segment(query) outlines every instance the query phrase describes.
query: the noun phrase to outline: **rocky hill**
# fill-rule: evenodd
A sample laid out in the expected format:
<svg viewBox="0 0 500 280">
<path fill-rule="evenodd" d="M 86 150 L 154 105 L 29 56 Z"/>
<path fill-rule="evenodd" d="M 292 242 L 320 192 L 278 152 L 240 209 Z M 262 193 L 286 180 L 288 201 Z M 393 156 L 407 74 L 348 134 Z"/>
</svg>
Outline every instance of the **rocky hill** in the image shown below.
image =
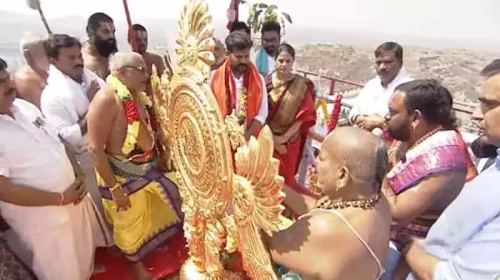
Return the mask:
<svg viewBox="0 0 500 280">
<path fill-rule="evenodd" d="M 500 54 L 456 49 L 429 49 L 418 47 L 404 46 L 404 64 L 408 72 L 415 78 L 434 78 L 440 80 L 454 95 L 456 101 L 476 102 L 482 80 L 479 74 L 482 68 L 494 59 L 500 58 Z M 297 62 L 298 68 L 320 73 L 324 75 L 348 80 L 365 82 L 375 76 L 374 50 L 377 46 L 370 47 L 347 45 L 331 45 L 317 44 L 299 46 L 297 53 Z M 321 85 L 326 86 L 326 81 Z"/>
</svg>

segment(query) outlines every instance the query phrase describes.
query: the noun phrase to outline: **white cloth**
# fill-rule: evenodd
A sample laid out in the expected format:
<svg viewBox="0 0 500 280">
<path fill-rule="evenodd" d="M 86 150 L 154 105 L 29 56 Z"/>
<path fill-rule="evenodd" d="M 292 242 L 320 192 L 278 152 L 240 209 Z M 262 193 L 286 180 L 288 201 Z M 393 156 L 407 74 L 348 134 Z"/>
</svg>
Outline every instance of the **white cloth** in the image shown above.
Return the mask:
<svg viewBox="0 0 500 280">
<path fill-rule="evenodd" d="M 255 120 L 259 121 L 263 126 L 267 119 L 269 111 L 268 102 L 268 95 L 265 80 L 262 75 L 259 74 L 259 78 L 261 79 L 262 89 L 261 97 L 262 95 L 261 105 L 257 114 Z M 238 114 L 240 110 L 240 102 L 241 94 L 243 90 L 243 76 L 237 79 L 233 74 L 232 78 L 234 79 L 236 88 L 236 114 Z M 212 83 L 213 75 L 216 70 L 213 70 L 209 79 L 209 85 L 213 84 Z M 245 121 L 245 127 L 247 124 L 245 119 Z"/>
<path fill-rule="evenodd" d="M 353 107 L 349 114 L 349 121 L 352 121 L 352 118 L 357 115 L 376 115 L 384 117 L 389 113 L 388 104 L 393 94 L 396 87 L 402 84 L 413 80 L 407 73 L 404 67 L 402 67 L 397 75 L 392 82 L 387 85 L 387 87 L 383 87 L 379 76 L 376 77 L 367 82 L 363 88 L 355 99 Z M 378 128 L 374 130 L 374 134 L 382 134 Z"/>
<path fill-rule="evenodd" d="M 261 94 L 262 98 L 261 101 L 261 105 L 257 114 L 255 118 L 255 120 L 259 121 L 262 125 L 266 122 L 268 115 L 268 96 L 266 88 L 266 84 L 265 80 L 262 75 L 259 74 L 259 78 L 261 79 L 262 88 L 262 92 Z M 236 92 L 236 114 L 238 114 L 240 110 L 240 100 L 242 92 L 244 88 L 243 83 L 243 77 L 242 75 L 239 79 L 233 76 L 234 82 L 235 80 Z M 245 125 L 247 125 L 247 120 L 245 120 Z"/>
<path fill-rule="evenodd" d="M 101 199 L 96 180 L 92 155 L 88 151 L 88 140 L 86 135 L 82 135 L 80 127 L 78 123 L 82 117 L 86 115 L 89 107 L 89 100 L 87 95 L 87 91 L 91 81 L 96 80 L 101 88 L 106 85 L 104 81 L 85 67 L 83 81 L 81 85 L 63 73 L 52 64 L 49 69 L 48 85 L 43 91 L 41 99 L 41 109 L 47 120 L 60 136 L 72 146 L 73 150 L 77 153 L 76 157 L 82 169 L 86 176 L 85 184 L 99 210 L 100 220 L 103 221 L 104 210 Z"/>
<path fill-rule="evenodd" d="M 82 134 L 78 122 L 87 113 L 89 105 L 89 100 L 86 93 L 91 81 L 96 80 L 101 88 L 106 85 L 104 81 L 88 69 L 84 68 L 84 78 L 81 85 L 60 71 L 55 66 L 51 65 L 49 71 L 49 76 L 47 81 L 47 85 L 42 93 L 41 100 L 41 109 L 43 113 L 59 135 L 66 141 L 71 144 L 76 151 L 80 151 L 86 147 L 87 143 Z"/>
<path fill-rule="evenodd" d="M 33 263 L 34 271 L 40 280 L 68 279 L 85 280 L 91 277 L 95 247 L 105 245 L 96 215 L 88 197 L 78 205 L 34 207 L 19 206 L 4 202 L 0 202 L 0 210 L 3 217 L 32 251 L 34 256 Z M 33 105 L 21 99 L 15 99 L 11 109 L 14 118 L 7 115 L 0 115 L 0 129 L 2 133 L 0 140 L 0 175 L 7 177 L 15 184 L 28 186 L 51 192 L 63 192 L 75 179 L 73 170 L 64 148 L 56 133 L 44 119 L 40 111 Z"/>
</svg>

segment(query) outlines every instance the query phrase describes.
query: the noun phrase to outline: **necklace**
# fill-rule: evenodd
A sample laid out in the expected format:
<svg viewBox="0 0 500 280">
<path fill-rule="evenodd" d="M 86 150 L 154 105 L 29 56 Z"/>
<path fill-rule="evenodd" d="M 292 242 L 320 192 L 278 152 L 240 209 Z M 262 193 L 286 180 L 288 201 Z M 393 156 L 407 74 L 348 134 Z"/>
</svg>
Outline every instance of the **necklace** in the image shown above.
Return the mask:
<svg viewBox="0 0 500 280">
<path fill-rule="evenodd" d="M 380 199 L 381 195 L 382 194 L 378 193 L 376 195 L 371 198 L 367 199 L 355 200 L 335 202 L 333 202 L 328 198 L 329 199 L 320 200 L 316 208 L 328 210 L 333 209 L 342 209 L 346 208 L 351 207 L 366 209 L 373 208 L 377 203 Z"/>
<path fill-rule="evenodd" d="M 426 134 L 415 142 L 411 147 L 406 150 L 408 151 L 412 149 L 420 144 L 424 141 L 432 136 L 438 132 L 442 130 L 442 127 L 440 126 Z"/>
</svg>

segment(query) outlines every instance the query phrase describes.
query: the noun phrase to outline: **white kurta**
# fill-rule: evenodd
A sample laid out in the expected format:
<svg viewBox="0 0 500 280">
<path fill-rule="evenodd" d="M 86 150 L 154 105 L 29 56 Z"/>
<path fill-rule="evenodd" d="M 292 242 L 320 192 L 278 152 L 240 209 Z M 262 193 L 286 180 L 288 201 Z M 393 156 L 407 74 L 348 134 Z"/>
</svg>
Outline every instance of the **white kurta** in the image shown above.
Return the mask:
<svg viewBox="0 0 500 280">
<path fill-rule="evenodd" d="M 387 87 L 383 87 L 379 76 L 376 77 L 367 82 L 354 101 L 354 105 L 349 114 L 349 121 L 356 115 L 377 115 L 383 117 L 387 115 L 389 111 L 388 104 L 394 92 L 395 88 L 401 84 L 408 82 L 412 80 L 403 67 L 391 83 L 388 84 Z M 374 134 L 381 134 L 380 128 L 374 130 Z"/>
<path fill-rule="evenodd" d="M 93 269 L 93 263 L 95 248 L 104 245 L 103 235 L 96 217 L 96 212 L 88 195 L 79 205 L 32 207 L 26 207 L 0 202 L 0 210 L 4 218 L 33 253 L 33 269 L 40 280 L 70 279 L 79 280 L 85 280 L 90 277 Z M 23 100 L 16 99 L 11 109 L 14 119 L 6 115 L 0 115 L 0 129 L 2 133 L 0 140 L 0 175 L 10 178 L 14 184 L 28 186 L 51 192 L 63 192 L 74 182 L 75 178 L 71 164 L 57 135 L 48 124 L 44 123 L 41 112 L 33 105 Z M 42 121 L 43 125 L 36 125 L 37 120 Z"/>
<path fill-rule="evenodd" d="M 84 69 L 84 78 L 82 84 L 78 83 L 58 70 L 55 66 L 51 65 L 49 71 L 48 84 L 43 91 L 41 99 L 41 109 L 47 120 L 59 135 L 70 144 L 76 153 L 77 158 L 86 176 L 85 183 L 95 203 L 99 209 L 101 221 L 104 213 L 100 194 L 98 189 L 95 175 L 93 159 L 88 150 L 88 140 L 86 135 L 82 135 L 80 127 L 78 123 L 87 113 L 89 106 L 89 100 L 87 94 L 91 81 L 96 80 L 101 88 L 106 86 L 104 81 L 96 75 L 87 69 Z"/>
</svg>

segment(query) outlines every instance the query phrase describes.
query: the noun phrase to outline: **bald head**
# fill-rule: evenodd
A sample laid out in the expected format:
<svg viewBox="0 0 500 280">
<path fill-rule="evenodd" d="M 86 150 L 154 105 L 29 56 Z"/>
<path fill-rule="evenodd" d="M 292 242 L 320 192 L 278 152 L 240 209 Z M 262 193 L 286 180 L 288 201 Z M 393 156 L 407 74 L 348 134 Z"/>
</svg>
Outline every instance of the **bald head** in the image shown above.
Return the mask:
<svg viewBox="0 0 500 280">
<path fill-rule="evenodd" d="M 145 63 L 141 55 L 137 53 L 133 52 L 118 52 L 112 56 L 110 60 L 110 69 L 111 73 L 115 73 L 119 70 L 125 67 L 145 67 Z"/>
<path fill-rule="evenodd" d="M 388 168 L 388 163 L 387 152 L 383 142 L 371 133 L 367 131 L 354 127 L 342 127 L 335 130 L 327 136 L 323 144 L 322 149 L 326 160 L 331 161 L 335 164 L 344 166 L 349 170 L 350 176 L 354 179 L 372 184 L 375 183 L 379 189 Z"/>
<path fill-rule="evenodd" d="M 111 57 L 110 64 L 110 68 L 111 74 L 122 82 L 129 90 L 133 94 L 146 91 L 146 89 L 149 78 L 149 73 L 148 68 L 144 60 L 140 54 L 133 52 L 119 52 Z"/>
</svg>

